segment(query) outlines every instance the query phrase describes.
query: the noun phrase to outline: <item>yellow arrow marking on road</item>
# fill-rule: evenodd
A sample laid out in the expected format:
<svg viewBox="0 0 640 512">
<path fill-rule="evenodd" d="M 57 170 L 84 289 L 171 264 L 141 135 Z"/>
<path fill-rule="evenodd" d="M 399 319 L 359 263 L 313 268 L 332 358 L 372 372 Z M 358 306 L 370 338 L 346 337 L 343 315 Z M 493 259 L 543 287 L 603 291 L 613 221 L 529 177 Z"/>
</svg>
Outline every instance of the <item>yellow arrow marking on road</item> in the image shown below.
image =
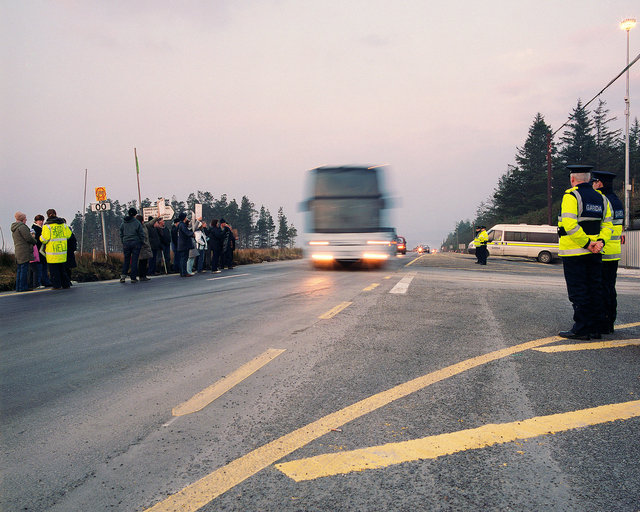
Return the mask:
<svg viewBox="0 0 640 512">
<path fill-rule="evenodd" d="M 229 375 L 224 377 L 212 385 L 201 391 L 185 402 L 173 408 L 172 412 L 173 416 L 181 416 L 200 411 L 216 399 L 257 371 L 286 350 L 283 349 L 269 349 L 233 372 Z"/>
<path fill-rule="evenodd" d="M 320 319 L 329 319 L 333 317 L 350 305 L 353 303 L 351 302 L 342 302 L 333 308 L 322 315 L 319 316 Z"/>
<path fill-rule="evenodd" d="M 492 352 L 469 359 L 427 374 L 371 396 L 317 420 L 264 445 L 229 463 L 149 508 L 146 512 L 166 512 L 179 510 L 183 512 L 194 512 L 219 496 L 287 455 L 339 427 L 426 387 L 484 364 L 518 353 L 562 340 L 558 335 L 528 342 Z M 639 323 L 620 325 L 615 329 L 621 329 L 640 325 Z"/>
<path fill-rule="evenodd" d="M 367 287 L 362 290 L 364 291 L 370 291 L 374 289 L 379 286 L 380 283 L 373 283 Z"/>
<path fill-rule="evenodd" d="M 421 439 L 388 444 L 345 452 L 320 455 L 275 465 L 275 467 L 297 482 L 323 477 L 385 467 L 406 462 L 435 458 L 467 450 L 478 449 L 523 439 L 528 439 L 574 429 L 640 416 L 640 400 L 545 416 L 515 422 L 499 424 L 489 424 L 477 428 L 426 437 Z"/>
<path fill-rule="evenodd" d="M 588 350 L 594 350 L 623 347 L 628 346 L 635 346 L 640 345 L 640 339 L 632 339 L 628 340 L 616 340 L 600 342 L 596 342 L 573 344 L 557 345 L 549 347 L 542 347 L 533 349 L 542 352 L 552 353 L 559 352 L 577 351 Z"/>
</svg>

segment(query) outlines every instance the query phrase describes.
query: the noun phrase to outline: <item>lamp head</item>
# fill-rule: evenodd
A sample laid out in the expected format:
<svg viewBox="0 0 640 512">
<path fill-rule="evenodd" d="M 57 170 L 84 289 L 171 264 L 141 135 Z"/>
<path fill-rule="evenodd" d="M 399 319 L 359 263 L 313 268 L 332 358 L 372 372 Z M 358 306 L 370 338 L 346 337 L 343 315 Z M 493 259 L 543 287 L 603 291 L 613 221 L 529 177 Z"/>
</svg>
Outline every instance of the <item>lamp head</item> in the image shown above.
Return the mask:
<svg viewBox="0 0 640 512">
<path fill-rule="evenodd" d="M 628 32 L 633 28 L 636 26 L 636 19 L 634 18 L 628 18 L 623 20 L 620 24 L 620 28 Z"/>
</svg>

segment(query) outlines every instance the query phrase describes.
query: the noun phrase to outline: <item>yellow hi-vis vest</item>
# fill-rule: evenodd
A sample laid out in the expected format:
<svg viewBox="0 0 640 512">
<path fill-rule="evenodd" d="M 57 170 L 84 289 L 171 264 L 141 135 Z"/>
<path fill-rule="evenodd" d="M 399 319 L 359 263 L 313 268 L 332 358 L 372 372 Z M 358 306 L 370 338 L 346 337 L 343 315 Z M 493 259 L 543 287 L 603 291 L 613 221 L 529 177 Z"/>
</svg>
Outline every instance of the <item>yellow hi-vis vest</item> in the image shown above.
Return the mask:
<svg viewBox="0 0 640 512">
<path fill-rule="evenodd" d="M 624 206 L 615 193 L 605 194 L 601 192 L 609 201 L 613 217 L 612 221 L 613 227 L 613 234 L 601 252 L 603 262 L 610 261 L 616 261 L 621 259 L 621 251 L 622 253 L 621 241 L 624 219 Z"/>
<path fill-rule="evenodd" d="M 45 249 L 47 262 L 53 264 L 66 262 L 67 258 L 67 239 L 70 238 L 72 233 L 69 227 L 63 223 L 57 224 L 43 224 L 40 240 L 47 245 Z"/>
<path fill-rule="evenodd" d="M 489 240 L 486 230 L 483 230 L 477 234 L 473 241 L 476 247 L 477 247 L 481 245 L 485 245 L 486 246 Z"/>
<path fill-rule="evenodd" d="M 590 242 L 594 242 L 600 239 L 607 243 L 613 234 L 612 214 L 609 201 L 601 194 L 593 190 L 589 183 L 588 187 L 576 187 L 566 190 L 562 200 L 561 211 L 558 224 L 560 237 L 559 242 L 559 256 L 563 257 L 572 256 L 579 256 L 592 253 L 587 249 Z M 587 234 L 583 228 L 584 226 L 597 224 L 598 228 Z M 583 192 L 586 197 L 581 196 Z"/>
</svg>

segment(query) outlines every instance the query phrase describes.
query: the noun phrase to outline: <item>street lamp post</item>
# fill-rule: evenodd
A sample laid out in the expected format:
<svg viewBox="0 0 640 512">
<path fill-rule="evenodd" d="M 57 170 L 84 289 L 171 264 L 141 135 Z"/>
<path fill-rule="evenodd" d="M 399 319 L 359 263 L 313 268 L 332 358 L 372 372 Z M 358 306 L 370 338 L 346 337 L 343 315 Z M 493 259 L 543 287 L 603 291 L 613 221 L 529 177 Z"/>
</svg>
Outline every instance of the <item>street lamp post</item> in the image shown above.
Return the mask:
<svg viewBox="0 0 640 512">
<path fill-rule="evenodd" d="M 629 72 L 629 68 L 626 71 L 626 84 L 625 107 L 626 126 L 625 139 L 625 197 L 625 215 L 624 224 L 626 230 L 630 229 L 629 218 L 630 194 L 629 155 L 629 134 L 630 112 Z M 627 18 L 620 23 L 620 28 L 626 31 L 626 65 L 629 66 L 629 31 L 636 26 L 636 18 Z"/>
</svg>

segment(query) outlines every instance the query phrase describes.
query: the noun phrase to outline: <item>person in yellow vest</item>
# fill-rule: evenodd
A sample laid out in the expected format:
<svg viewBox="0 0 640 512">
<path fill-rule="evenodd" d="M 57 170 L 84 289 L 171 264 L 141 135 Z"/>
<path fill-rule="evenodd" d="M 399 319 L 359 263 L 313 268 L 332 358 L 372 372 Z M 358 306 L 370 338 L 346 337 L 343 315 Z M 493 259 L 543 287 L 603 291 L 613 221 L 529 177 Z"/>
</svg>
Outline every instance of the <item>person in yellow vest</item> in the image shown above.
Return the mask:
<svg viewBox="0 0 640 512">
<path fill-rule="evenodd" d="M 477 264 L 485 265 L 487 264 L 488 250 L 487 245 L 489 241 L 485 226 L 478 226 L 476 229 L 476 236 L 474 239 L 475 251 L 476 249 Z"/>
<path fill-rule="evenodd" d="M 610 239 L 613 231 L 612 214 L 608 200 L 601 194 L 593 190 L 590 182 L 592 165 L 569 165 L 571 188 L 565 191 L 561 205 L 561 213 L 558 224 L 559 244 L 559 255 L 562 259 L 565 279 L 569 298 L 574 310 L 574 324 L 570 330 L 558 332 L 559 336 L 570 339 L 588 340 L 601 338 L 600 330 L 602 325 L 602 249 Z"/>
<path fill-rule="evenodd" d="M 613 181 L 616 174 L 604 171 L 592 171 L 592 186 L 606 197 L 609 201 L 613 215 L 613 235 L 602 251 L 602 277 L 604 312 L 603 322 L 601 329 L 601 334 L 612 334 L 614 330 L 614 325 L 617 315 L 617 304 L 616 281 L 618 265 L 621 255 L 621 241 L 624 219 L 624 205 L 613 190 Z"/>
<path fill-rule="evenodd" d="M 40 239 L 45 246 L 46 258 L 53 289 L 70 288 L 71 284 L 65 268 L 65 264 L 67 260 L 67 241 L 71 236 L 71 230 L 66 224 L 63 219 L 57 217 L 57 213 L 53 208 L 47 211 L 47 219 L 42 228 Z"/>
</svg>

